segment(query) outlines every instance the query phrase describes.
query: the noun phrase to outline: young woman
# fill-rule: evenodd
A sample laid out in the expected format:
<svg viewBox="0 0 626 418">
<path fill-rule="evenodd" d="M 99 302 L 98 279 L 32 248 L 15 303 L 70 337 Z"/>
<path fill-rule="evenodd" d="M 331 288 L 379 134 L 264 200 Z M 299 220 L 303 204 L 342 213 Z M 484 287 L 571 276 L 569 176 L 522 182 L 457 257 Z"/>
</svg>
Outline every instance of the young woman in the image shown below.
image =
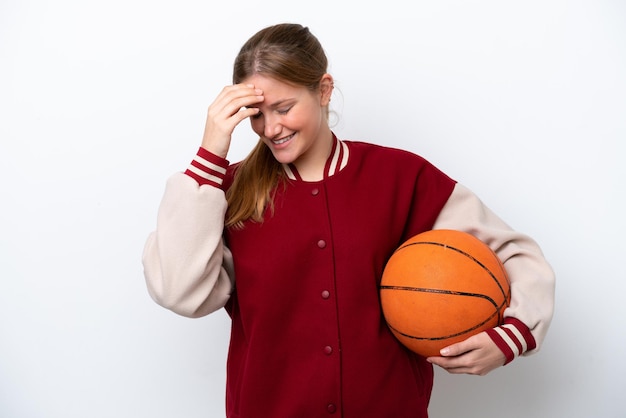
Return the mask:
<svg viewBox="0 0 626 418">
<path fill-rule="evenodd" d="M 187 317 L 200 317 L 224 307 L 233 321 L 227 366 L 226 411 L 229 418 L 323 417 L 330 414 L 349 418 L 426 417 L 433 381 L 433 363 L 453 373 L 485 374 L 519 356 L 536 352 L 545 337 L 553 312 L 554 274 L 534 240 L 509 228 L 471 192 L 419 156 L 406 151 L 337 138 L 329 127 L 327 114 L 334 83 L 321 45 L 306 27 L 295 24 L 280 24 L 261 30 L 245 43 L 234 63 L 233 85 L 225 87 L 209 108 L 201 147 L 186 171 L 170 177 L 158 213 L 157 229 L 148 238 L 142 259 L 149 293 L 160 305 Z M 423 231 L 442 228 L 463 230 L 477 236 L 497 253 L 511 278 L 512 300 L 503 325 L 443 349 L 440 357 L 424 358 L 409 352 L 392 336 L 381 314 L 378 285 L 387 259 L 403 241 Z M 247 118 L 260 141 L 244 161 L 232 165 L 226 160 L 234 127 Z"/>
</svg>

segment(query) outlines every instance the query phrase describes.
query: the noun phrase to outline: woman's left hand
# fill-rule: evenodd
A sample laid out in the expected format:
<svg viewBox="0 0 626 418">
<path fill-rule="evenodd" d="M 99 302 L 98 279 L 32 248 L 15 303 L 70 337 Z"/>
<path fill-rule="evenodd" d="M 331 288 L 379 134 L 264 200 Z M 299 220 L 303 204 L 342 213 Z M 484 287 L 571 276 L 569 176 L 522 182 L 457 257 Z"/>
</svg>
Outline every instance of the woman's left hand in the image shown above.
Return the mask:
<svg viewBox="0 0 626 418">
<path fill-rule="evenodd" d="M 485 375 L 491 371 L 505 364 L 506 358 L 504 354 L 496 345 L 486 332 L 481 332 L 461 342 L 446 347 L 441 350 L 441 357 L 429 357 L 427 360 L 431 363 L 440 366 L 450 373 L 455 374 L 462 374 Z"/>
</svg>

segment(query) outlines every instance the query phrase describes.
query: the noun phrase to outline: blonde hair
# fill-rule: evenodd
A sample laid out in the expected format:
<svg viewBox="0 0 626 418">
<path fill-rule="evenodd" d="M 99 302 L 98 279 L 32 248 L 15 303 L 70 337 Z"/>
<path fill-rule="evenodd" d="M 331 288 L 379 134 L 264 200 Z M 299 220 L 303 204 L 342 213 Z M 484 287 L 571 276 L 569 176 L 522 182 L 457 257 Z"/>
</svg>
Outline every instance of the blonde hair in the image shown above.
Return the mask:
<svg viewBox="0 0 626 418">
<path fill-rule="evenodd" d="M 256 73 L 290 84 L 305 87 L 311 91 L 318 91 L 323 75 L 327 72 L 328 61 L 321 44 L 308 28 L 298 24 L 283 23 L 265 28 L 253 35 L 242 47 L 235 60 L 233 74 L 233 84 L 238 84 Z M 260 139 L 256 146 L 235 170 L 233 183 L 226 193 L 227 204 L 226 227 L 241 227 L 244 221 L 249 219 L 262 223 L 264 214 L 267 209 L 273 210 L 273 199 L 276 188 L 287 181 L 281 164 L 273 156 L 272 152 Z"/>
</svg>

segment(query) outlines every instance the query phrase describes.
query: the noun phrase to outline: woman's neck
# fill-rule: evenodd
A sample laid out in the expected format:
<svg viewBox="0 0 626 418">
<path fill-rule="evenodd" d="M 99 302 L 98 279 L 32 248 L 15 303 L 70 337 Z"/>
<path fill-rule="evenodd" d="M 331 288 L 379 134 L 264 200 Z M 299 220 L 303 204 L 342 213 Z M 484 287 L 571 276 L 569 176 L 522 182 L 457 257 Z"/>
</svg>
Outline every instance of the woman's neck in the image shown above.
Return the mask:
<svg viewBox="0 0 626 418">
<path fill-rule="evenodd" d="M 313 182 L 322 180 L 324 177 L 324 170 L 327 161 L 331 153 L 333 144 L 333 137 L 332 133 L 329 129 L 320 135 L 314 146 L 310 149 L 305 158 L 295 161 L 294 164 L 299 175 L 303 181 Z"/>
</svg>

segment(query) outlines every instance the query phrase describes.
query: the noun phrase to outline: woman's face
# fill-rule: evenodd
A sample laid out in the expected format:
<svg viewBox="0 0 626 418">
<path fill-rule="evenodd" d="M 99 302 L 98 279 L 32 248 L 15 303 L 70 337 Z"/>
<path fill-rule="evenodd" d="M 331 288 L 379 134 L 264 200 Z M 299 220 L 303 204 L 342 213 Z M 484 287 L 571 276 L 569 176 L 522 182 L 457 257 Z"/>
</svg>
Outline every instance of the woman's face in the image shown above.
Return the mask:
<svg viewBox="0 0 626 418">
<path fill-rule="evenodd" d="M 304 87 L 291 85 L 271 78 L 256 74 L 243 81 L 244 84 L 250 84 L 263 91 L 264 100 L 252 106 L 259 108 L 259 113 L 250 117 L 252 129 L 270 149 L 277 160 L 283 164 L 294 163 L 299 171 L 312 164 L 318 164 L 320 159 L 325 163 L 332 141 L 332 137 L 327 118 L 327 107 L 332 89 L 332 77 L 326 74 L 322 79 L 319 91 L 313 92 Z"/>
</svg>

